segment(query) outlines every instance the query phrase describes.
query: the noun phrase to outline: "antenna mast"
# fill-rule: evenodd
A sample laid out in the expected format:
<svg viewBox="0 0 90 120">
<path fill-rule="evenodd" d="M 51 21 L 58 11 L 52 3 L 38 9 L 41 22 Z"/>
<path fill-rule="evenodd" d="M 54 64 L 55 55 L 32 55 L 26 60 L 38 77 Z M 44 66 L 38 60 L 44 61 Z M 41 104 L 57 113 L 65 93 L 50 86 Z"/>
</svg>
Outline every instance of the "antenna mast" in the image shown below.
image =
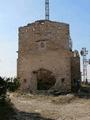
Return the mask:
<svg viewBox="0 0 90 120">
<path fill-rule="evenodd" d="M 87 82 L 87 66 L 89 62 L 86 57 L 88 53 L 87 49 L 86 48 L 82 48 L 81 52 L 81 56 L 83 56 L 83 81 L 86 82 Z"/>
<path fill-rule="evenodd" d="M 45 0 L 45 19 L 48 20 L 49 20 L 49 0 Z"/>
</svg>

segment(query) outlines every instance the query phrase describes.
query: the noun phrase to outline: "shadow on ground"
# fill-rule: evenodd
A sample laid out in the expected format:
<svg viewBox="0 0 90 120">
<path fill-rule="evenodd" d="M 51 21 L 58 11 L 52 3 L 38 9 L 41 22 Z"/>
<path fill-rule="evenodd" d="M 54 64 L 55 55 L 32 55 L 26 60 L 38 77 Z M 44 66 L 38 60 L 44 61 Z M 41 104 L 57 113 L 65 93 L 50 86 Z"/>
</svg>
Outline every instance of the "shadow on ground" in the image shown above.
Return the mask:
<svg viewBox="0 0 90 120">
<path fill-rule="evenodd" d="M 17 115 L 13 116 L 11 120 L 55 120 L 53 119 L 43 117 L 38 113 L 31 113 L 23 112 L 19 112 Z"/>
<path fill-rule="evenodd" d="M 9 102 L 3 101 L 5 102 L 0 102 L 0 120 L 54 120 L 52 119 L 42 117 L 39 113 L 29 113 L 21 111 L 16 110 L 13 105 Z"/>
<path fill-rule="evenodd" d="M 10 102 L 4 101 L 0 101 L 0 120 L 9 120 L 10 118 L 15 112 L 13 108 L 13 106 Z"/>
<path fill-rule="evenodd" d="M 77 95 L 78 97 L 83 98 L 90 99 L 90 86 L 86 87 L 81 87 L 80 90 Z"/>
</svg>

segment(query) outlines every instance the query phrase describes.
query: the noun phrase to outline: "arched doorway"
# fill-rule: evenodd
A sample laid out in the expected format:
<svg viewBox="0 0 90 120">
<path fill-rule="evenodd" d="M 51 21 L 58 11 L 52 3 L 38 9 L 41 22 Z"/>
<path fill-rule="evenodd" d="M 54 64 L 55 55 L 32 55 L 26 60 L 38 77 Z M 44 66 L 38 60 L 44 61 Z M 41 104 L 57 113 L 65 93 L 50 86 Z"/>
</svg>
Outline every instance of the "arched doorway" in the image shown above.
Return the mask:
<svg viewBox="0 0 90 120">
<path fill-rule="evenodd" d="M 36 71 L 37 81 L 37 89 L 40 90 L 48 90 L 55 85 L 56 81 L 55 77 L 51 71 L 41 68 L 42 69 L 40 69 Z"/>
</svg>

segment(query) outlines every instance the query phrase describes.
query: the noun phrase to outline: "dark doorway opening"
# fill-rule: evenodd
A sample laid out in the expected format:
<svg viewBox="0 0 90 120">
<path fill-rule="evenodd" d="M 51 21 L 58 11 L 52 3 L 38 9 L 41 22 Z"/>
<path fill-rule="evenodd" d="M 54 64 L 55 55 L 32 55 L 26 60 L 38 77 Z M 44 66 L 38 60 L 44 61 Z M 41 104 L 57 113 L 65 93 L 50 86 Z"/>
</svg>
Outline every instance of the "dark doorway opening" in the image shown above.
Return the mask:
<svg viewBox="0 0 90 120">
<path fill-rule="evenodd" d="M 42 68 L 38 70 L 37 73 L 37 89 L 40 90 L 48 90 L 55 85 L 56 81 L 56 80 L 52 72 L 48 70 Z"/>
</svg>

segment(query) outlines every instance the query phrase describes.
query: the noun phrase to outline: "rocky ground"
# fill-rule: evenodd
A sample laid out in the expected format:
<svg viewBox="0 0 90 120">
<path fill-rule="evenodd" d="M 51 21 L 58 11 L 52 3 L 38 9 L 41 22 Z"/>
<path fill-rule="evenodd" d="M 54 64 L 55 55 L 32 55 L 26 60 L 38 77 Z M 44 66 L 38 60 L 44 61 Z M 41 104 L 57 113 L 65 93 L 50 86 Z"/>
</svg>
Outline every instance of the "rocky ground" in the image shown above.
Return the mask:
<svg viewBox="0 0 90 120">
<path fill-rule="evenodd" d="M 38 95 L 30 95 L 32 94 L 24 95 L 17 94 L 13 93 L 15 94 L 10 94 L 11 102 L 13 103 L 16 110 L 16 114 L 10 118 L 12 119 L 10 120 L 90 120 L 90 99 L 88 98 L 80 98 L 70 94 L 63 96 L 62 95 L 57 97 L 52 96 Z"/>
</svg>

